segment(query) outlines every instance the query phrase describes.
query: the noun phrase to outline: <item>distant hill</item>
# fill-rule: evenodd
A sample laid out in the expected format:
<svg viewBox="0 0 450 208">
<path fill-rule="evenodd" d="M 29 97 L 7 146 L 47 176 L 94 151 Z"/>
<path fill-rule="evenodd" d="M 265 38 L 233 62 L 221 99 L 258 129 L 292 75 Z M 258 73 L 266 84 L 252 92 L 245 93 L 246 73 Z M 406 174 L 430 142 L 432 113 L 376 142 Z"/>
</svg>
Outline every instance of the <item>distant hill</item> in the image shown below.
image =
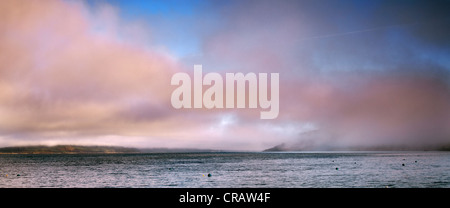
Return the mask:
<svg viewBox="0 0 450 208">
<path fill-rule="evenodd" d="M 133 148 L 120 147 L 112 146 L 88 146 L 66 145 L 59 145 L 55 146 L 22 146 L 8 147 L 0 148 L 0 154 L 88 154 L 103 153 L 107 154 L 122 153 L 140 153 L 139 149 Z"/>
<path fill-rule="evenodd" d="M 287 145 L 283 143 L 279 145 L 276 145 L 276 146 L 263 150 L 263 152 L 272 152 L 287 151 L 291 151 L 285 146 Z M 300 152 L 300 149 L 299 150 Z"/>
<path fill-rule="evenodd" d="M 402 146 L 397 145 L 389 146 L 390 145 L 382 146 L 362 146 L 344 147 L 322 146 L 319 147 L 311 146 L 287 145 L 289 144 L 282 143 L 282 144 L 263 150 L 263 152 L 272 152 L 295 151 L 450 151 L 450 145 L 434 145 L 412 146 L 406 146 L 408 145 Z"/>
<path fill-rule="evenodd" d="M 58 145 L 56 146 L 20 146 L 6 147 L 0 148 L 0 154 L 109 154 L 132 153 L 167 153 L 200 152 L 223 152 L 221 151 L 214 150 L 208 149 L 187 149 L 178 148 L 174 149 L 166 148 L 151 148 L 143 149 L 133 148 L 114 146 L 90 146 L 68 145 Z"/>
</svg>

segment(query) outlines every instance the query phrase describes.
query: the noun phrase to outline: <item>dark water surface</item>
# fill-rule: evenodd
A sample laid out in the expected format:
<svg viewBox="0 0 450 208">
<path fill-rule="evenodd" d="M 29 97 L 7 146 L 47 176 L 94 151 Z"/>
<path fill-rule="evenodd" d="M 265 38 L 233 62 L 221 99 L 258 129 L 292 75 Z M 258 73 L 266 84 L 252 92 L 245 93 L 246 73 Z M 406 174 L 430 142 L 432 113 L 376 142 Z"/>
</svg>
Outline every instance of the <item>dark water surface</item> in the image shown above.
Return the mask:
<svg viewBox="0 0 450 208">
<path fill-rule="evenodd" d="M 298 152 L 294 153 L 185 153 L 121 154 L 74 155 L 0 155 L 0 187 L 154 187 L 302 187 L 450 187 L 450 152 Z M 209 172 L 212 176 L 208 177 Z"/>
</svg>

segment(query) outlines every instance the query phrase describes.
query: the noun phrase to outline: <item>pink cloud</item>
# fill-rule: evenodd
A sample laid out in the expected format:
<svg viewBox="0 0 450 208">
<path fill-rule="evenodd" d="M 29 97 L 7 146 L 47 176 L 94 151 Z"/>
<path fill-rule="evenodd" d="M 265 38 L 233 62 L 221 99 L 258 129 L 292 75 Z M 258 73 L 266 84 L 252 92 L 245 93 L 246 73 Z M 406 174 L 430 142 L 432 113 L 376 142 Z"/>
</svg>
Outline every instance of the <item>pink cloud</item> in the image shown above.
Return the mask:
<svg viewBox="0 0 450 208">
<path fill-rule="evenodd" d="M 280 115 L 276 120 L 264 121 L 259 119 L 260 109 L 193 109 L 176 110 L 171 107 L 170 96 L 175 87 L 169 84 L 173 73 L 183 71 L 191 73 L 194 66 L 185 66 L 169 52 L 149 48 L 144 44 L 152 41 L 151 31 L 158 29 L 139 22 L 123 22 L 117 9 L 106 3 L 91 11 L 83 3 L 62 1 L 30 1 L 2 0 L 0 6 L 0 145 L 73 143 L 80 144 L 104 144 L 149 147 L 181 147 L 250 150 L 260 150 L 285 142 L 301 142 L 317 145 L 336 143 L 349 144 L 368 144 L 404 142 L 448 142 L 450 137 L 450 102 L 448 85 L 444 79 L 430 78 L 421 74 L 394 73 L 322 73 L 313 59 L 314 55 L 307 42 L 298 42 L 311 33 L 307 29 L 314 21 L 301 18 L 301 13 L 284 3 L 274 7 L 266 3 L 254 6 L 245 4 L 242 8 L 230 7 L 218 15 L 226 22 L 217 31 L 204 34 L 203 56 L 192 59 L 203 64 L 205 71 L 232 72 L 280 72 Z M 236 14 L 228 17 L 227 12 Z"/>
</svg>

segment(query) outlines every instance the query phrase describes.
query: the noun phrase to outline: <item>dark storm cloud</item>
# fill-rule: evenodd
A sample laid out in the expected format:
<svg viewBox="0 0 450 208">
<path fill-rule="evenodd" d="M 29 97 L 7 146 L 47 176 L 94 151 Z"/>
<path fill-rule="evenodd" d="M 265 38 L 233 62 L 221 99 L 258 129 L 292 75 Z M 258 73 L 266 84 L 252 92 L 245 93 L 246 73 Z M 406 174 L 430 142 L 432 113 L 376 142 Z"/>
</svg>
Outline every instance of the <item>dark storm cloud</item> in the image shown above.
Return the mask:
<svg viewBox="0 0 450 208">
<path fill-rule="evenodd" d="M 410 34 L 425 42 L 426 43 L 433 44 L 439 47 L 448 47 L 450 43 L 450 1 L 444 0 L 423 1 L 419 0 L 414 0 L 410 1 L 406 0 L 399 0 L 395 1 L 380 1 L 376 3 L 373 13 L 374 18 L 373 19 L 376 23 L 381 25 L 386 24 L 410 24 L 411 26 L 409 30 Z"/>
</svg>

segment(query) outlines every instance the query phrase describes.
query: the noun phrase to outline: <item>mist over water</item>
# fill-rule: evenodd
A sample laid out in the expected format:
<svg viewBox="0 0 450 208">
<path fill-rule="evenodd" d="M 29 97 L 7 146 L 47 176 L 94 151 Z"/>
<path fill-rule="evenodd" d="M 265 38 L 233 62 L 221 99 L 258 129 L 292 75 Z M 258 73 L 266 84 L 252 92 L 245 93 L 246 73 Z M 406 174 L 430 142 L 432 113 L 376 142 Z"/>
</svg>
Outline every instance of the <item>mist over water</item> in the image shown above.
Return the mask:
<svg viewBox="0 0 450 208">
<path fill-rule="evenodd" d="M 450 187 L 450 152 L 285 152 L 283 153 L 180 153 L 126 154 L 66 155 L 0 155 L 0 187 L 160 187 L 314 187 L 377 187 L 381 188 L 420 187 Z M 206 176 L 210 173 L 211 177 Z"/>
</svg>

